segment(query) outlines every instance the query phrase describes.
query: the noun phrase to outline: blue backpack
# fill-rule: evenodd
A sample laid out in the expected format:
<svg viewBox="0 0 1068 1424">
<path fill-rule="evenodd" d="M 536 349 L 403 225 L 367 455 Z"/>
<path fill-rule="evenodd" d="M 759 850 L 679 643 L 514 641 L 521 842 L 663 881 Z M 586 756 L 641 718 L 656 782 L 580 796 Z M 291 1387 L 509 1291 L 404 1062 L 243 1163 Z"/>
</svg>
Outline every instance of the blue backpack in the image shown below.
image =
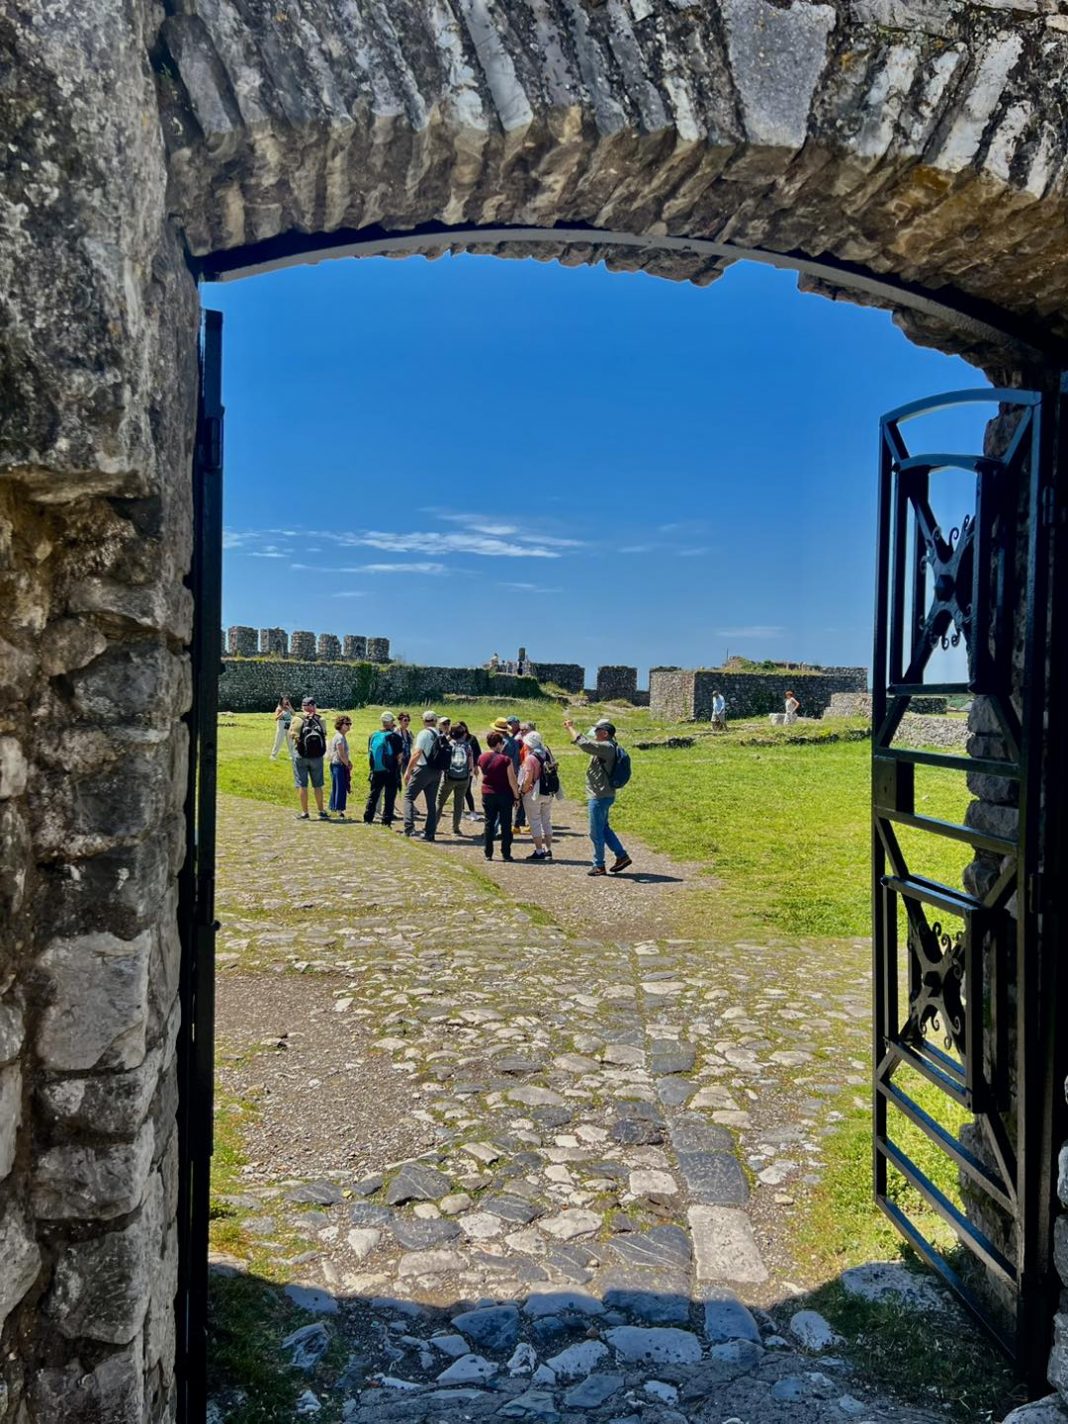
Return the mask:
<svg viewBox="0 0 1068 1424">
<path fill-rule="evenodd" d="M 391 738 L 393 734 L 385 731 L 376 731 L 369 740 L 368 748 L 371 770 L 377 772 L 391 772 L 394 768 L 394 748 Z"/>
<path fill-rule="evenodd" d="M 613 789 L 619 789 L 625 786 L 631 778 L 632 768 L 631 760 L 626 750 L 617 744 L 615 744 L 616 755 L 608 777 L 609 783 Z"/>
</svg>

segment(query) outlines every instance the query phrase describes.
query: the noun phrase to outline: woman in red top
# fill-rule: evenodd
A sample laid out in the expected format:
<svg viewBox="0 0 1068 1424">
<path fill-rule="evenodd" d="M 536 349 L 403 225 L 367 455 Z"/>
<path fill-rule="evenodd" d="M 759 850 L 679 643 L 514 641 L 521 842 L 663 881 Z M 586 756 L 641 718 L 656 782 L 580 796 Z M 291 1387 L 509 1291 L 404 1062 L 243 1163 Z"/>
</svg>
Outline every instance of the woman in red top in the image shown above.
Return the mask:
<svg viewBox="0 0 1068 1424">
<path fill-rule="evenodd" d="M 498 824 L 500 828 L 502 860 L 512 861 L 512 812 L 519 799 L 519 791 L 512 759 L 500 751 L 505 738 L 494 729 L 487 737 L 488 750 L 478 758 L 478 767 L 482 774 L 481 786 L 484 812 L 484 853 L 487 860 L 493 859 L 493 847 Z"/>
</svg>

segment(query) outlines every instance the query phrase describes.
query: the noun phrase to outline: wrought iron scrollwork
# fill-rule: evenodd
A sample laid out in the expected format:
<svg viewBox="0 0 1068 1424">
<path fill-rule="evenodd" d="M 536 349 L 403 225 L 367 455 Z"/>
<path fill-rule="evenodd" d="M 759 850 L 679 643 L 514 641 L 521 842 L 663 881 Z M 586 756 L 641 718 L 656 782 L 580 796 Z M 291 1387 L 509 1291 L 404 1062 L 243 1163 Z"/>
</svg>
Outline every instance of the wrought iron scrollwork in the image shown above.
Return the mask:
<svg viewBox="0 0 1068 1424">
<path fill-rule="evenodd" d="M 917 971 L 910 994 L 910 1025 L 916 1038 L 925 1038 L 932 1032 L 940 1036 L 946 1050 L 957 1052 L 963 1060 L 967 1049 L 964 1007 L 964 974 L 965 946 L 963 933 L 949 934 L 938 920 L 929 925 L 921 919 L 910 926 L 909 947 L 916 960 Z"/>
</svg>

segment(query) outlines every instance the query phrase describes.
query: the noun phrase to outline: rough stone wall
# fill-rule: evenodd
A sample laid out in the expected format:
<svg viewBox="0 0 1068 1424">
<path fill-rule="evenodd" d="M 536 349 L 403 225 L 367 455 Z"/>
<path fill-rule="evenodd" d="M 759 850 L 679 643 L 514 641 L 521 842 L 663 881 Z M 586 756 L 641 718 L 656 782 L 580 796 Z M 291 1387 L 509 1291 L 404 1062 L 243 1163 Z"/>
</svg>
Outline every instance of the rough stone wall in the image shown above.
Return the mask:
<svg viewBox="0 0 1068 1424">
<path fill-rule="evenodd" d="M 727 672 L 720 670 L 652 670 L 650 680 L 650 705 L 656 715 L 675 720 L 711 720 L 713 693 L 718 689 L 725 696 L 728 718 L 761 716 L 782 710 L 786 689 L 793 690 L 800 704 L 800 715 L 808 717 L 821 716 L 835 693 L 863 691 L 867 685 L 867 671 L 862 668 L 843 668 L 814 673 L 793 672 L 781 675 Z"/>
<path fill-rule="evenodd" d="M 692 670 L 653 668 L 650 673 L 650 706 L 653 714 L 665 720 L 674 721 L 692 720 L 694 716 L 694 684 L 696 673 Z"/>
<path fill-rule="evenodd" d="M 342 649 L 340 640 L 336 635 L 327 633 L 320 633 L 317 642 L 317 656 L 319 660 L 332 661 L 340 660 Z"/>
<path fill-rule="evenodd" d="M 406 704 L 423 707 L 448 696 L 500 697 L 503 712 L 510 710 L 504 703 L 542 696 L 537 679 L 490 673 L 484 669 L 358 664 L 343 662 L 320 662 L 237 660 L 224 659 L 219 691 L 220 707 L 230 712 L 272 711 L 282 692 L 298 699 L 304 695 L 313 695 L 321 707 L 344 709 L 371 704 Z"/>
<path fill-rule="evenodd" d="M 259 655 L 275 656 L 284 658 L 288 656 L 288 634 L 283 628 L 268 628 L 259 630 Z"/>
<path fill-rule="evenodd" d="M 183 581 L 190 560 L 190 480 L 197 300 L 178 234 L 167 224 L 166 173 L 141 6 L 122 0 L 6 7 L 0 19 L 0 137 L 0 599 L 0 1419 L 27 1424 L 160 1421 L 172 1416 L 176 1250 L 175 1039 L 179 959 L 175 877 L 185 849 L 181 811 L 186 777 L 191 599 Z"/>
<path fill-rule="evenodd" d="M 834 693 L 822 715 L 826 717 L 845 716 L 863 716 L 870 719 L 872 714 L 872 694 L 868 692 L 859 693 Z M 944 715 L 947 710 L 947 698 L 939 696 L 918 696 L 910 699 L 909 712 L 925 715 Z"/>
<path fill-rule="evenodd" d="M 638 674 L 636 668 L 618 665 L 608 665 L 597 669 L 595 692 L 596 700 L 603 701 L 633 700 L 637 691 Z"/>
<path fill-rule="evenodd" d="M 296 630 L 290 635 L 289 644 L 289 656 L 295 660 L 314 661 L 317 654 L 317 644 L 315 634 L 305 630 Z"/>
<path fill-rule="evenodd" d="M 343 646 L 342 655 L 346 660 L 363 661 L 367 659 L 367 637 L 360 635 L 345 634 L 343 638 Z"/>
<path fill-rule="evenodd" d="M 367 658 L 373 663 L 388 663 L 390 656 L 390 639 L 370 637 L 367 641 Z"/>
<path fill-rule="evenodd" d="M 585 680 L 585 668 L 581 665 L 566 663 L 549 663 L 539 661 L 535 666 L 535 673 L 540 683 L 550 683 L 567 691 L 578 694 L 583 691 Z"/>
<path fill-rule="evenodd" d="M 227 631 L 227 652 L 232 656 L 250 657 L 257 654 L 259 646 L 259 640 L 255 629 L 241 625 L 232 625 Z"/>
</svg>

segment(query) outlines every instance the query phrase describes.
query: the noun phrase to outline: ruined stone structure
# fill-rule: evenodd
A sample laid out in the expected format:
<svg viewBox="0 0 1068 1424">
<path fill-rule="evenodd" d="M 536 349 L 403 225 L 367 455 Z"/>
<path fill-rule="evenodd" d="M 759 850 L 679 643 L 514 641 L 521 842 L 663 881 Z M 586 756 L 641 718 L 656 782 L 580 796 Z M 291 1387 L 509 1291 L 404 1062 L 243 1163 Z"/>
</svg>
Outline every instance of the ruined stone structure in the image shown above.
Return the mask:
<svg viewBox="0 0 1068 1424">
<path fill-rule="evenodd" d="M 549 663 L 539 661 L 535 666 L 535 673 L 540 683 L 550 683 L 570 693 L 582 693 L 585 681 L 585 669 L 583 665 L 563 663 Z"/>
<path fill-rule="evenodd" d="M 367 638 L 363 636 L 347 634 L 343 639 L 342 656 L 347 660 L 362 661 L 367 658 Z"/>
<path fill-rule="evenodd" d="M 320 633 L 317 642 L 317 657 L 321 660 L 338 660 L 341 656 L 341 641 L 336 635 L 327 633 Z"/>
<path fill-rule="evenodd" d="M 289 657 L 294 660 L 313 661 L 317 655 L 317 641 L 314 633 L 304 630 L 297 630 L 291 634 L 289 642 Z"/>
<path fill-rule="evenodd" d="M 828 705 L 821 714 L 825 717 L 846 716 L 862 716 L 870 719 L 872 714 L 872 695 L 867 692 L 845 693 L 832 693 Z M 947 711 L 947 698 L 939 696 L 918 696 L 911 699 L 909 707 L 910 712 L 925 715 L 944 715 Z"/>
<path fill-rule="evenodd" d="M 255 269 L 343 234 L 353 251 L 464 249 L 633 268 L 705 284 L 745 254 L 795 267 L 810 288 L 889 306 L 912 337 L 971 356 L 1008 384 L 1046 382 L 1068 339 L 1068 23 L 1049 0 L 789 0 L 647 0 L 418 3 L 414 0 L 289 0 L 285 7 L 204 0 L 155 7 L 138 0 L 55 0 L 5 9 L 0 134 L 7 163 L 0 192 L 0 391 L 0 836 L 0 920 L 6 928 L 0 987 L 0 1419 L 27 1424 L 163 1421 L 174 1413 L 175 1160 L 176 880 L 183 859 L 192 600 L 188 589 L 199 276 Z M 62 740 L 29 735 L 41 720 L 65 727 Z M 292 655 L 315 656 L 312 634 L 293 635 Z M 1063 1342 L 1053 1376 L 1068 1391 Z"/>
<path fill-rule="evenodd" d="M 657 715 L 673 720 L 711 721 L 713 693 L 718 689 L 726 699 L 728 717 L 752 717 L 782 711 L 786 689 L 793 689 L 801 705 L 801 716 L 819 717 L 828 707 L 834 694 L 862 692 L 867 688 L 867 671 L 863 668 L 841 668 L 812 673 L 796 671 L 786 674 L 739 673 L 721 669 L 653 669 L 650 674 L 650 707 Z"/>
<path fill-rule="evenodd" d="M 373 663 L 388 663 L 390 655 L 389 639 L 369 637 L 367 641 L 367 659 Z"/>
<path fill-rule="evenodd" d="M 227 634 L 227 650 L 231 656 L 255 656 L 258 651 L 258 641 L 256 630 L 250 627 L 235 625 L 229 628 Z"/>
<path fill-rule="evenodd" d="M 284 658 L 288 656 L 288 635 L 285 629 L 279 628 L 260 629 L 259 638 L 259 655 L 275 656 Z"/>
<path fill-rule="evenodd" d="M 626 700 L 633 701 L 637 692 L 638 673 L 637 668 L 619 665 L 609 665 L 597 668 L 595 695 L 598 701 Z"/>
<path fill-rule="evenodd" d="M 269 661 L 224 659 L 219 687 L 219 707 L 231 712 L 272 711 L 283 692 L 295 698 L 313 694 L 321 707 L 346 710 L 374 703 L 421 708 L 441 701 L 446 695 L 465 697 L 494 697 L 500 700 L 499 714 L 507 711 L 506 703 L 539 697 L 542 693 L 536 679 L 472 668 L 360 663 L 341 661 Z"/>
</svg>

